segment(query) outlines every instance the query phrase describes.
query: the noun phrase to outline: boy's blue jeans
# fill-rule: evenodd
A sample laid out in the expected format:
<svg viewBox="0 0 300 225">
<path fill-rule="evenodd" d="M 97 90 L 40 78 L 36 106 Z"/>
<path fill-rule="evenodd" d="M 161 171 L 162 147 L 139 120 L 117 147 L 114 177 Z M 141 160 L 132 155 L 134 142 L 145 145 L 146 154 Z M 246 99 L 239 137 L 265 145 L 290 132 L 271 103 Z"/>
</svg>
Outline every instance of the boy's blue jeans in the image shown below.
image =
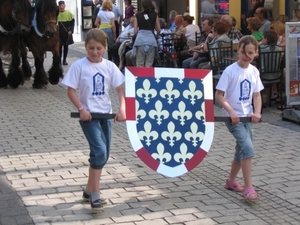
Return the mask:
<svg viewBox="0 0 300 225">
<path fill-rule="evenodd" d="M 107 161 L 109 157 L 110 152 L 111 132 L 112 119 L 94 119 L 90 121 L 79 121 L 84 134 L 89 144 L 90 148 L 90 156 L 89 160 L 90 166 L 93 169 L 98 170 L 103 168 Z"/>
<path fill-rule="evenodd" d="M 235 150 L 234 160 L 240 164 L 241 160 L 249 158 L 254 156 L 254 151 L 252 139 L 252 123 L 250 122 L 245 123 L 239 122 L 241 123 L 230 125 L 232 124 L 227 122 L 225 123 L 228 129 L 232 134 L 236 140 L 236 145 Z"/>
</svg>

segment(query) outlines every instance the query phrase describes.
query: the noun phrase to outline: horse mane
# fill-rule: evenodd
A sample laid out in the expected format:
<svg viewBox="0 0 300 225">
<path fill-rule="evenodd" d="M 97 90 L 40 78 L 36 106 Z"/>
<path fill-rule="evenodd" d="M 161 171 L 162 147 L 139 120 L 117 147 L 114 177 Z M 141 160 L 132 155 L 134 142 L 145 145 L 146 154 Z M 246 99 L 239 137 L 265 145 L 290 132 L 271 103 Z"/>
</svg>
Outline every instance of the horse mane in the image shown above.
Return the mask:
<svg viewBox="0 0 300 225">
<path fill-rule="evenodd" d="M 46 14 L 50 15 L 53 17 L 57 17 L 59 12 L 59 9 L 57 5 L 56 0 L 37 0 L 35 10 L 36 14 L 37 26 L 42 34 L 45 28 L 45 25 L 43 21 L 43 16 Z"/>
<path fill-rule="evenodd" d="M 27 0 L 14 0 L 14 2 L 19 2 L 19 4 L 22 10 L 26 12 L 30 12 L 31 10 L 31 6 L 29 1 Z"/>
<path fill-rule="evenodd" d="M 42 12 L 40 11 L 49 12 L 56 12 L 58 10 L 58 6 L 57 5 L 56 0 L 38 0 L 36 4 L 37 13 L 38 12 Z"/>
</svg>

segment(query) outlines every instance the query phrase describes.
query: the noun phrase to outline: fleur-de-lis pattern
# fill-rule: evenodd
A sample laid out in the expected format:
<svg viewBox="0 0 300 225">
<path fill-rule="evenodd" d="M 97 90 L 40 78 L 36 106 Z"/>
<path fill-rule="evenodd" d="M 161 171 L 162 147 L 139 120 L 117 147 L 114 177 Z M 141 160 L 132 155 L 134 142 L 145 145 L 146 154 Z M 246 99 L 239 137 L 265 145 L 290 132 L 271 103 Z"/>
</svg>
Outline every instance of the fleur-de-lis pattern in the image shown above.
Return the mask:
<svg viewBox="0 0 300 225">
<path fill-rule="evenodd" d="M 205 129 L 204 99 L 204 95 L 201 90 L 204 90 L 202 81 L 201 79 L 177 78 L 160 78 L 158 83 L 158 79 L 151 79 L 144 77 L 138 77 L 136 81 L 136 106 L 139 113 L 141 109 L 147 114 L 142 116 L 141 113 L 136 114 L 138 122 L 136 125 L 139 137 L 142 144 L 153 158 L 161 163 L 170 167 L 175 167 L 184 163 L 191 159 L 198 150 L 202 143 L 204 137 Z"/>
</svg>

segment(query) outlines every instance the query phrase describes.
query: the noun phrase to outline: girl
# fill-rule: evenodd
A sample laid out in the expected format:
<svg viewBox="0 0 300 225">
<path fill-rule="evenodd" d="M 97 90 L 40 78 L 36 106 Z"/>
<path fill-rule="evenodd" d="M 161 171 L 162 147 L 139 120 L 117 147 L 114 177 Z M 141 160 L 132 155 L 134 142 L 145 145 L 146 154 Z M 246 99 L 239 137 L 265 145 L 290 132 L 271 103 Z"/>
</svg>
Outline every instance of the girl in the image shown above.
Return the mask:
<svg viewBox="0 0 300 225">
<path fill-rule="evenodd" d="M 108 48 L 112 48 L 111 47 L 116 39 L 116 33 L 115 20 L 115 16 L 111 9 L 113 9 L 112 2 L 111 0 L 104 0 L 102 4 L 102 9 L 101 7 L 97 15 L 97 17 L 95 22 L 95 26 L 98 27 L 103 30 L 106 34 L 108 38 Z M 112 61 L 112 57 L 109 51 L 108 54 L 108 59 Z"/>
<path fill-rule="evenodd" d="M 259 197 L 252 185 L 251 177 L 252 165 L 252 158 L 254 155 L 254 151 L 252 139 L 252 124 L 259 122 L 261 115 L 261 109 L 262 103 L 260 91 L 263 89 L 263 85 L 260 79 L 259 72 L 251 63 L 257 54 L 258 50 L 258 44 L 254 37 L 248 35 L 240 39 L 238 48 L 239 60 L 226 68 L 223 73 L 216 87 L 216 91 L 215 98 L 222 108 L 224 113 L 231 118 L 231 123 L 226 123 L 227 128 L 232 134 L 236 140 L 236 149 L 229 176 L 225 184 L 226 189 L 242 192 L 244 197 L 249 200 L 257 200 Z M 241 168 L 245 184 L 242 186 L 236 179 Z M 240 121 L 239 117 L 251 117 L 252 123 L 249 122 L 244 123 Z M 254 113 L 252 106 L 252 100 L 254 105 Z"/>
<path fill-rule="evenodd" d="M 110 151 L 111 131 L 111 119 L 93 119 L 90 112 L 105 113 L 112 113 L 112 108 L 109 96 L 109 90 L 111 85 L 116 88 L 119 100 L 120 107 L 113 121 L 125 121 L 125 100 L 124 89 L 122 85 L 124 81 L 124 77 L 115 64 L 103 58 L 103 55 L 107 48 L 107 41 L 106 34 L 101 30 L 95 28 L 90 30 L 87 34 L 85 42 L 85 48 L 87 52 L 87 56 L 73 63 L 61 83 L 68 86 L 68 96 L 80 113 L 80 120 L 79 122 L 90 147 L 89 164 L 90 162 L 88 181 L 83 194 L 83 198 L 89 200 L 93 210 L 99 210 L 105 202 L 101 201 L 99 190 L 99 184 L 102 170 L 108 159 Z M 77 88 L 79 88 L 79 97 L 76 92 Z"/>
</svg>

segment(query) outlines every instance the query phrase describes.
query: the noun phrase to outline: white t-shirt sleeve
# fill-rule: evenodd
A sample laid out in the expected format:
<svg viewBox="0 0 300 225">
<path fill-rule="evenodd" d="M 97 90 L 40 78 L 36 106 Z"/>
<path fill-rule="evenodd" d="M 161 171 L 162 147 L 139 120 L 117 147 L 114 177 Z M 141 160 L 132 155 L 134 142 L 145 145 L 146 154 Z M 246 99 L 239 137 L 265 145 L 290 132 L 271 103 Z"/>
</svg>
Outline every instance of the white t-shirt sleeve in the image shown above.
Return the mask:
<svg viewBox="0 0 300 225">
<path fill-rule="evenodd" d="M 81 67 L 79 66 L 82 62 L 83 59 L 80 59 L 78 60 L 72 64 L 67 73 L 64 77 L 62 81 L 62 85 L 63 84 L 74 89 L 77 89 L 79 86 L 81 70 Z"/>
</svg>

